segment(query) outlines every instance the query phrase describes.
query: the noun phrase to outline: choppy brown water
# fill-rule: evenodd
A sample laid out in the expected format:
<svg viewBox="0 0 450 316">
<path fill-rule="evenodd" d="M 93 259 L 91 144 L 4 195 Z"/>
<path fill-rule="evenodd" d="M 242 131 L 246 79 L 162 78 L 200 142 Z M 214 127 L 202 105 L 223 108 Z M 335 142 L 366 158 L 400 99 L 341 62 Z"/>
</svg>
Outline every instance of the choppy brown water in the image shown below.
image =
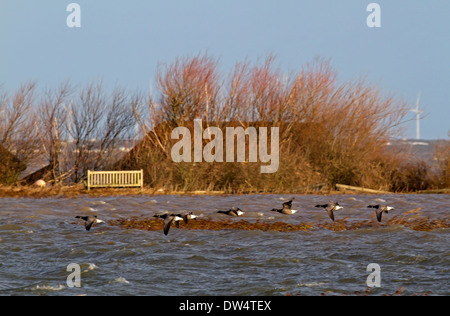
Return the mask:
<svg viewBox="0 0 450 316">
<path fill-rule="evenodd" d="M 345 219 L 347 225 L 373 221 L 374 225 L 363 225 L 356 229 L 334 231 L 326 212 L 313 206 L 328 202 L 330 197 L 308 195 L 295 197 L 293 208 L 300 212 L 289 216 L 268 211 L 292 196 L 271 195 L 204 196 L 137 196 L 90 198 L 0 198 L 0 295 L 223 295 L 350 294 L 366 290 L 367 264 L 378 263 L 381 269 L 381 287 L 373 290 L 372 294 L 391 294 L 404 287 L 404 294 L 450 295 L 450 289 L 450 228 L 438 228 L 428 231 L 417 230 L 402 224 L 387 224 L 389 220 L 421 208 L 415 215 L 432 220 L 449 219 L 449 195 L 349 195 L 332 197 L 345 207 L 335 215 L 338 221 Z M 237 205 L 247 213 L 237 220 L 285 223 L 295 225 L 306 222 L 312 224 L 312 230 L 288 232 L 234 229 L 213 230 L 199 229 L 190 230 L 173 228 L 166 237 L 161 230 L 124 229 L 111 223 L 138 216 L 144 218 L 163 212 L 192 211 L 204 220 L 223 220 L 225 216 L 215 213 L 221 209 L 227 209 Z M 377 224 L 373 212 L 367 205 L 384 201 L 397 209 L 384 216 L 382 224 Z M 81 288 L 70 288 L 65 281 L 70 273 L 66 269 L 71 262 L 81 266 Z M 107 222 L 86 231 L 75 215 L 96 215 Z"/>
</svg>

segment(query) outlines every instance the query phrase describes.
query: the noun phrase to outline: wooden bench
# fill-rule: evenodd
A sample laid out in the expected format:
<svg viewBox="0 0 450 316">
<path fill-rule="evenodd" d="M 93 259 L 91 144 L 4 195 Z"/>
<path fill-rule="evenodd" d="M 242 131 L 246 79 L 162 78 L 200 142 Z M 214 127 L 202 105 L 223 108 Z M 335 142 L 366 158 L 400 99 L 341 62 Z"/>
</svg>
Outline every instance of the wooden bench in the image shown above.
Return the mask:
<svg viewBox="0 0 450 316">
<path fill-rule="evenodd" d="M 143 188 L 143 169 L 136 171 L 94 171 L 88 170 L 87 179 L 87 189 L 89 192 L 91 188 L 109 187 L 138 187 Z"/>
</svg>

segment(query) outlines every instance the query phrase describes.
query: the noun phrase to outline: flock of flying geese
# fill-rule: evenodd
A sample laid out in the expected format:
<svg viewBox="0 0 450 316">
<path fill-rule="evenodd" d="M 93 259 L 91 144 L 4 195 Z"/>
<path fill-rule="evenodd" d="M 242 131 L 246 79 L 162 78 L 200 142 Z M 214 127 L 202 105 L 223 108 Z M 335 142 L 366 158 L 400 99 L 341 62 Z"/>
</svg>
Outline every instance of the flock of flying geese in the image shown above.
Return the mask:
<svg viewBox="0 0 450 316">
<path fill-rule="evenodd" d="M 195 219 L 199 216 L 193 214 L 193 212 L 187 212 L 178 214 L 173 213 L 159 214 L 154 215 L 153 217 L 163 219 L 163 231 L 165 235 L 167 235 L 173 221 L 178 228 L 179 226 L 179 222 L 183 221 L 187 224 L 189 220 Z M 330 201 L 329 203 L 321 205 L 316 205 L 317 208 L 324 208 L 327 212 L 332 221 L 335 221 L 334 212 L 343 208 L 338 202 Z M 382 214 L 395 209 L 396 208 L 386 205 L 369 205 L 368 208 L 374 208 L 378 222 L 381 222 L 382 218 Z M 104 223 L 104 221 L 98 219 L 96 215 L 92 215 L 88 216 L 78 216 L 74 217 L 85 221 L 85 229 L 89 231 L 91 227 L 94 223 Z M 292 209 L 292 203 L 293 199 L 283 203 L 281 209 L 272 209 L 272 211 L 287 215 L 295 214 L 297 210 Z M 244 215 L 244 212 L 239 208 L 234 207 L 226 211 L 219 211 L 216 213 L 221 213 L 230 216 L 234 216 L 236 217 Z"/>
</svg>

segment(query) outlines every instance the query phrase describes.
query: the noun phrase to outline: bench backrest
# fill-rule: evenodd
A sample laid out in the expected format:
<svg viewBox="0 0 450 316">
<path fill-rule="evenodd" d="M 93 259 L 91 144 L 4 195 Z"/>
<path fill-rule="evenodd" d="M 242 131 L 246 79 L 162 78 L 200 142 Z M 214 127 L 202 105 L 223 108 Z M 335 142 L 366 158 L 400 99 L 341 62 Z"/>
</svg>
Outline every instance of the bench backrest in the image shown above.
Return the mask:
<svg viewBox="0 0 450 316">
<path fill-rule="evenodd" d="M 143 187 L 143 170 L 123 171 L 94 171 L 88 170 L 87 179 L 87 189 L 98 187 Z"/>
</svg>

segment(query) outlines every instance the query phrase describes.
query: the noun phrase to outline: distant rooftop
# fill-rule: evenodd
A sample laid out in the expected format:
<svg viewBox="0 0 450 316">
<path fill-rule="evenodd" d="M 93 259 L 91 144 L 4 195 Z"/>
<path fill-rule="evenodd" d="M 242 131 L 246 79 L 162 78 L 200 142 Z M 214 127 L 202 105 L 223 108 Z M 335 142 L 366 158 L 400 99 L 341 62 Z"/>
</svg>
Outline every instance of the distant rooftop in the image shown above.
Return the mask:
<svg viewBox="0 0 450 316">
<path fill-rule="evenodd" d="M 432 166 L 436 164 L 436 160 L 434 156 L 434 151 L 436 146 L 450 141 L 448 140 L 428 140 L 406 139 L 393 139 L 386 144 L 390 146 L 396 147 L 408 152 L 412 162 L 417 161 L 424 161 Z"/>
</svg>

